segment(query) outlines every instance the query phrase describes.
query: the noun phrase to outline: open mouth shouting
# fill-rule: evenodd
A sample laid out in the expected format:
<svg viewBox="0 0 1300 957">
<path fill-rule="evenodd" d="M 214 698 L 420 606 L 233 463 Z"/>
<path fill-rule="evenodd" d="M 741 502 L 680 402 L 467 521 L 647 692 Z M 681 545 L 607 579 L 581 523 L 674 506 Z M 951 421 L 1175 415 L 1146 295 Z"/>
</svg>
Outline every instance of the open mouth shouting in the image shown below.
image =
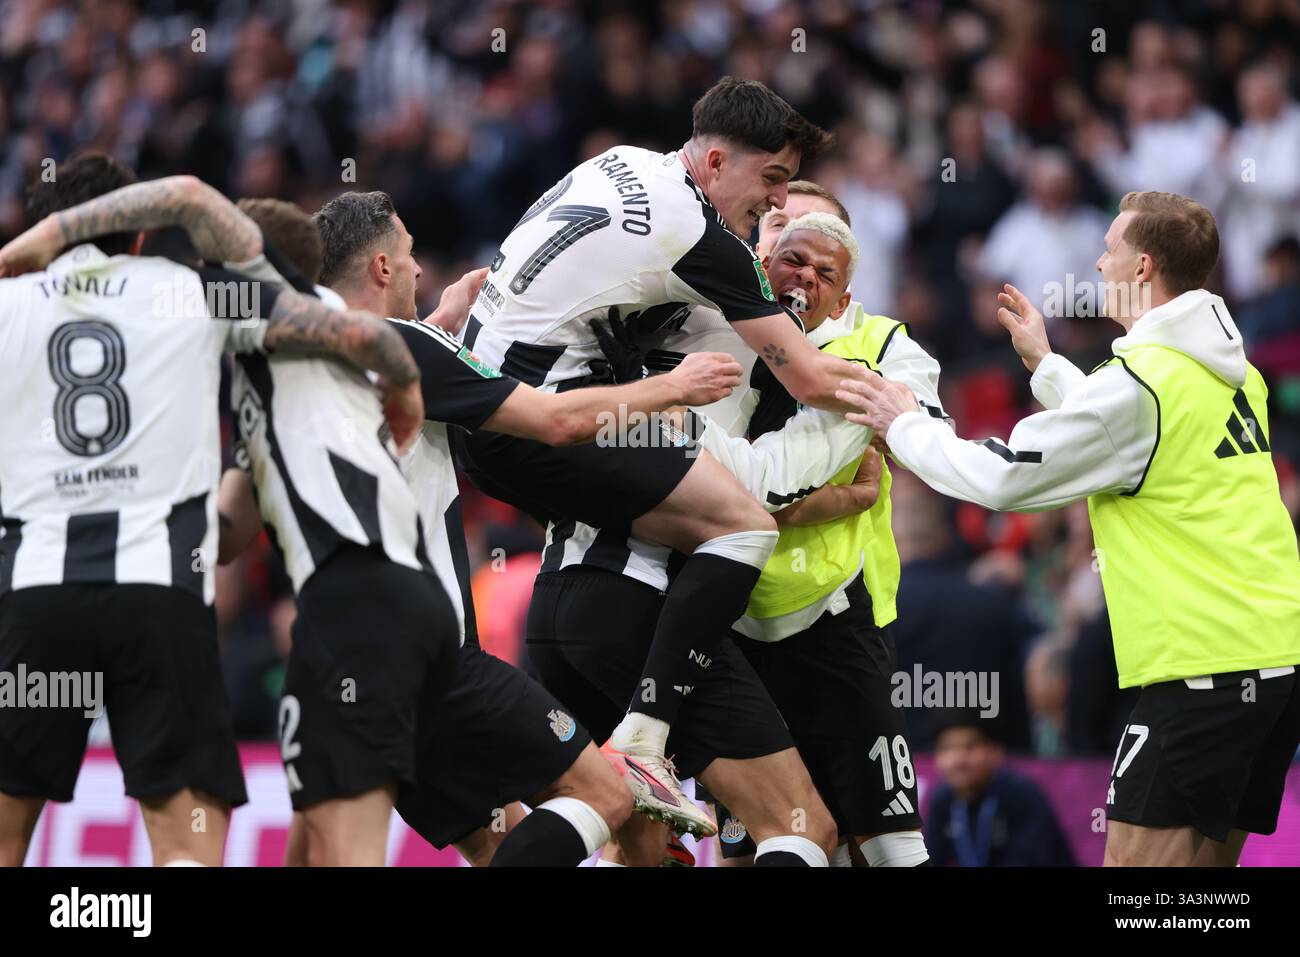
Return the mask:
<svg viewBox="0 0 1300 957">
<path fill-rule="evenodd" d="M 809 309 L 807 294 L 803 288 L 796 286 L 782 292 L 779 298 L 781 302 L 798 315 L 803 317 Z"/>
</svg>

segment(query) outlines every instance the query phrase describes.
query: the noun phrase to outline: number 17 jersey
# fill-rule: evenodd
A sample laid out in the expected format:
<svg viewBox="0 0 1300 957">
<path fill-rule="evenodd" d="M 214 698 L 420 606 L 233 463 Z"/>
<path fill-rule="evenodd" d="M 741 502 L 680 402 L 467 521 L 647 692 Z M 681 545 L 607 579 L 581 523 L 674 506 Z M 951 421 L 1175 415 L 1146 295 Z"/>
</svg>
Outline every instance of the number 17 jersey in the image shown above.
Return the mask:
<svg viewBox="0 0 1300 957">
<path fill-rule="evenodd" d="M 607 317 L 612 306 L 625 315 L 655 307 L 657 311 L 686 313 L 690 305 L 712 305 L 729 323 L 782 313 L 758 258 L 746 242 L 730 230 L 689 175 L 678 153 L 665 154 L 621 145 L 576 167 L 527 211 L 502 244 L 466 326 L 463 339 L 486 363 L 535 387 L 553 391 L 577 385 L 592 373 L 591 361 L 603 357 L 589 322 Z"/>
</svg>

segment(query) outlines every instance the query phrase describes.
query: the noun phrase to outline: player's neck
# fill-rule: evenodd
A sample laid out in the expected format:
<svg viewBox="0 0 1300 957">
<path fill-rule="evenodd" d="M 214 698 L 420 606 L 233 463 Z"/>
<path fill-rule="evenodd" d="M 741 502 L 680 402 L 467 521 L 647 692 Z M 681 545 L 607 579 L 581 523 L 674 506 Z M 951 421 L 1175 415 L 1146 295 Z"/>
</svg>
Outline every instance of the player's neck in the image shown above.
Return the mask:
<svg viewBox="0 0 1300 957">
<path fill-rule="evenodd" d="M 376 315 L 387 316 L 385 297 L 382 290 L 370 288 L 350 288 L 336 287 L 335 290 L 344 300 L 349 309 L 368 311 Z"/>
<path fill-rule="evenodd" d="M 700 174 L 698 165 L 694 156 L 695 149 L 694 140 L 688 140 L 679 152 L 683 164 L 697 187 L 708 197 L 707 191 L 704 184 L 704 178 Z"/>
</svg>

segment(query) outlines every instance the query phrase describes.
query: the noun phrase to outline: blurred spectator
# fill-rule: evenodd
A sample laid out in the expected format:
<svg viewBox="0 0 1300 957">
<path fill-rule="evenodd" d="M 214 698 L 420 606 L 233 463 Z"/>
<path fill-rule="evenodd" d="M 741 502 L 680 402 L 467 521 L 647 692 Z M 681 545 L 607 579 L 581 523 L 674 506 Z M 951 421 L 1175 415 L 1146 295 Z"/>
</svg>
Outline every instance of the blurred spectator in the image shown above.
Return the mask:
<svg viewBox="0 0 1300 957">
<path fill-rule="evenodd" d="M 984 275 L 994 280 L 1009 281 L 1036 302 L 1047 298 L 1050 285 L 1066 286 L 1071 275 L 1076 286 L 1095 280 L 1095 262 L 1104 250 L 1104 237 L 1110 221 L 1098 210 L 1077 201 L 1077 179 L 1067 153 L 1056 148 L 1035 150 L 1027 162 L 1025 199 L 1011 208 L 992 228 L 978 263 Z"/>
<path fill-rule="evenodd" d="M 872 252 L 860 259 L 851 283 L 855 297 L 871 314 L 892 315 L 896 306 L 895 291 L 901 255 L 909 227 L 909 212 L 904 196 L 907 189 L 906 174 L 888 141 L 878 136 L 857 132 L 848 136 L 844 146 L 848 161 L 825 184 L 838 198 L 849 213 L 853 232 L 861 248 Z"/>
<path fill-rule="evenodd" d="M 926 844 L 934 865 L 972 867 L 997 866 L 1076 866 L 1076 858 L 1045 795 L 1033 781 L 1002 766 L 1004 751 L 993 725 L 974 714 L 960 712 L 942 716 L 937 723 L 935 758 L 942 781 L 931 794 L 924 815 Z"/>
<path fill-rule="evenodd" d="M 1259 361 L 1257 356 L 1264 351 L 1264 342 L 1290 334 L 1300 333 L 1300 242 L 1294 234 L 1280 239 L 1267 249 L 1261 259 L 1261 278 L 1258 297 L 1248 302 L 1235 313 L 1235 319 L 1253 359 Z"/>
<path fill-rule="evenodd" d="M 971 274 L 973 243 L 981 241 L 1016 198 L 1016 183 L 988 152 L 984 129 L 977 106 L 967 100 L 953 105 L 946 118 L 946 160 L 952 160 L 951 178 L 933 177 L 913 229 L 913 239 L 925 260 L 927 278 L 938 288 L 944 325 L 952 332 L 960 331 L 966 308 L 966 287 L 961 276 Z"/>
<path fill-rule="evenodd" d="M 1135 68 L 1129 77 L 1126 96 L 1126 148 L 1116 130 L 1101 122 L 1086 126 L 1080 146 L 1111 193 L 1117 197 L 1131 190 L 1161 190 L 1191 196 L 1213 208 L 1222 191 L 1219 181 L 1217 158 L 1229 131 L 1222 117 L 1201 102 L 1196 81 L 1189 67 L 1169 63 L 1149 68 Z"/>
<path fill-rule="evenodd" d="M 1286 74 L 1269 62 L 1244 72 L 1238 82 L 1238 100 L 1244 124 L 1233 136 L 1224 153 L 1221 175 L 1227 191 L 1220 217 L 1224 281 L 1230 295 L 1247 299 L 1266 291 L 1265 257 L 1280 239 L 1300 233 L 1300 106 L 1289 93 Z"/>
</svg>

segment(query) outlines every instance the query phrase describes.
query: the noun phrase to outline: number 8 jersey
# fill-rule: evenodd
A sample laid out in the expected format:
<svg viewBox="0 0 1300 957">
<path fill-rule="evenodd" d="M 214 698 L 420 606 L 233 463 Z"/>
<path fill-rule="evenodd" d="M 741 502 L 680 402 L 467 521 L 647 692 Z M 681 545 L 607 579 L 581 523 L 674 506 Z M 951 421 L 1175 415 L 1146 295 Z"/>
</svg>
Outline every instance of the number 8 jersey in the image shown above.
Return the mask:
<svg viewBox="0 0 1300 957">
<path fill-rule="evenodd" d="M 209 276 L 164 258 L 106 255 L 91 243 L 66 251 L 43 271 L 0 282 L 0 591 L 66 583 L 143 583 L 180 587 L 211 603 L 217 536 L 216 495 L 221 463 L 218 410 L 220 356 L 224 350 L 259 350 L 266 324 L 250 317 L 269 310 L 271 301 L 239 303 L 257 294 L 236 282 L 208 283 Z M 211 289 L 224 285 L 236 309 L 215 311 L 247 321 L 213 321 Z"/>
</svg>

